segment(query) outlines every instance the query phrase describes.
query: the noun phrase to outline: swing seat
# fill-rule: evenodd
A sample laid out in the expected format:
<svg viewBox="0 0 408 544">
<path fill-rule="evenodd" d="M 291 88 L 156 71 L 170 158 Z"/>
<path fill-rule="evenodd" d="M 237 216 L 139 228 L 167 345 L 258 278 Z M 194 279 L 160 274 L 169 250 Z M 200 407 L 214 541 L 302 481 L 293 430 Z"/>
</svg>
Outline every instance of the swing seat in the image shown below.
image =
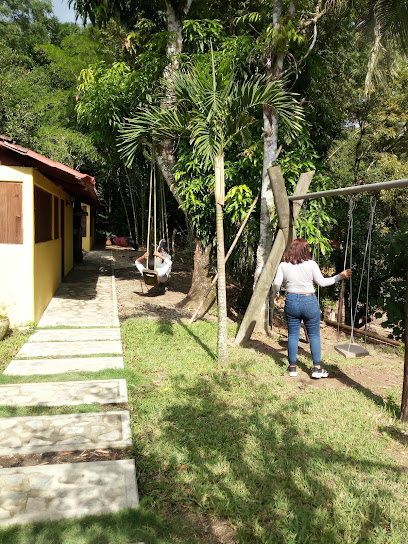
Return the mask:
<svg viewBox="0 0 408 544">
<path fill-rule="evenodd" d="M 149 286 L 158 286 L 160 282 L 159 283 L 159 279 L 158 272 L 154 270 L 144 270 L 143 272 L 143 276 L 145 284 Z"/>
<path fill-rule="evenodd" d="M 336 345 L 334 349 L 346 358 L 351 358 L 364 357 L 369 355 L 369 351 L 358 344 L 354 343 L 346 343 L 344 344 Z"/>
</svg>

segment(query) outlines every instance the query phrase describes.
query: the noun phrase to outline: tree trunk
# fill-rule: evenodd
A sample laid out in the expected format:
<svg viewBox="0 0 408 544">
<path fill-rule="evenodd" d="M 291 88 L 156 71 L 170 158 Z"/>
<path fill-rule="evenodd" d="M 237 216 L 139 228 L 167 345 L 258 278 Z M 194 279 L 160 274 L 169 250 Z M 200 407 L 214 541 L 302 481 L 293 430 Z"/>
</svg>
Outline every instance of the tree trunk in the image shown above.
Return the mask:
<svg viewBox="0 0 408 544">
<path fill-rule="evenodd" d="M 270 226 L 271 218 L 275 212 L 273 195 L 267 171 L 268 168 L 275 162 L 278 148 L 278 115 L 275 109 L 268 106 L 264 105 L 263 110 L 263 115 L 264 127 L 263 125 L 264 151 L 262 177 L 261 206 L 260 219 L 260 232 L 259 243 L 257 251 L 257 259 L 254 277 L 254 290 L 270 253 L 273 241 L 273 234 Z M 270 54 L 266 60 L 266 73 L 268 78 L 279 79 L 282 73 L 285 51 L 282 51 L 274 57 Z M 260 311 L 255 327 L 256 332 L 262 332 L 269 333 L 270 329 L 269 324 L 269 297 L 266 297 L 265 302 Z M 278 33 L 281 27 L 282 11 L 282 0 L 274 0 L 273 13 L 273 28 Z M 289 3 L 287 16 L 291 19 L 295 12 L 295 3 L 293 0 Z"/>
<path fill-rule="evenodd" d="M 204 246 L 198 238 L 195 238 L 194 267 L 191 287 L 186 297 L 182 302 L 183 306 L 191 302 L 198 303 L 201 301 L 203 294 L 209 290 L 211 283 L 211 279 L 209 274 L 210 270 L 210 261 L 211 247 L 210 245 Z M 208 309 L 214 303 L 215 297 L 208 297 L 208 302 L 204 308 L 203 306 L 203 311 Z M 214 296 L 215 294 L 215 288 L 214 290 Z"/>
<path fill-rule="evenodd" d="M 216 202 L 216 215 L 217 237 L 217 261 L 218 283 L 217 295 L 218 307 L 218 356 L 220 364 L 226 364 L 228 361 L 227 334 L 227 313 L 226 290 L 225 258 L 224 243 L 223 220 L 223 213 L 222 206 Z"/>
<path fill-rule="evenodd" d="M 216 156 L 214 161 L 215 181 L 216 217 L 217 243 L 217 259 L 218 287 L 217 291 L 218 313 L 218 356 L 220 364 L 227 364 L 228 360 L 227 333 L 227 312 L 226 289 L 225 258 L 223 219 L 223 212 L 222 207 L 224 203 L 225 194 L 224 177 L 224 154 Z"/>
<path fill-rule="evenodd" d="M 405 345 L 404 366 L 403 389 L 402 395 L 401 408 L 401 419 L 403 423 L 408 423 L 408 269 L 407 267 L 406 276 L 406 291 L 405 314 Z"/>
<path fill-rule="evenodd" d="M 178 70 L 179 64 L 178 57 L 182 51 L 182 19 L 175 11 L 170 1 L 166 0 L 167 32 L 168 30 L 167 55 L 169 58 L 169 62 L 164 71 L 163 78 L 169 78 L 174 70 Z M 161 173 L 178 204 L 184 213 L 188 230 L 191 230 L 189 219 L 184 209 L 183 203 L 176 191 L 176 185 L 173 172 L 176 160 L 173 143 L 171 140 L 165 140 L 159 147 L 156 156 L 157 163 Z M 186 16 L 191 6 L 192 0 L 187 0 L 184 10 L 184 16 Z M 166 102 L 172 102 L 171 90 L 169 94 L 166 98 Z"/>
</svg>

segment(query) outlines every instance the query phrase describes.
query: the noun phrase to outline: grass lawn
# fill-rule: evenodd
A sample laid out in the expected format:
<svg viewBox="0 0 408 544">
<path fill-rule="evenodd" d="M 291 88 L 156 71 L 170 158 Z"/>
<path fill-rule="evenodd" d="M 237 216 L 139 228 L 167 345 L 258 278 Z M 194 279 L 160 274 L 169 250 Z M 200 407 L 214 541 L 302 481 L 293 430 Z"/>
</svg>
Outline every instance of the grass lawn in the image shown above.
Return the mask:
<svg viewBox="0 0 408 544">
<path fill-rule="evenodd" d="M 402 544 L 407 541 L 408 527 L 408 446 L 404 429 L 395 419 L 395 403 L 364 390 L 348 387 L 333 387 L 336 380 L 302 381 L 287 377 L 284 351 L 273 350 L 273 358 L 255 342 L 250 350 L 231 345 L 229 368 L 221 368 L 216 361 L 216 323 L 200 322 L 190 326 L 180 321 L 133 318 L 121 324 L 126 366 L 125 376 L 119 371 L 52 377 L 57 380 L 120 377 L 127 379 L 137 473 L 141 502 L 140 509 L 113 515 L 13 527 L 0 531 L 0 543 L 5 544 L 127 544 L 143 542 L 147 544 L 205 543 L 276 544 Z M 25 339 L 9 337 L 0 347 L 5 365 Z M 340 360 L 333 355 L 332 363 L 340 364 L 344 374 L 352 364 L 364 365 L 364 361 Z M 375 360 L 378 368 L 386 367 L 387 354 L 384 350 L 384 360 Z M 301 365 L 310 366 L 310 361 L 302 356 Z M 52 409 L 41 409 L 41 413 L 57 413 Z M 4 408 L 1 416 L 14 415 Z M 11 382 L 9 378 L 1 376 L 1 383 Z M 400 390 L 391 392 L 398 401 Z M 49 381 L 51 377 L 41 377 L 41 381 Z"/>
</svg>

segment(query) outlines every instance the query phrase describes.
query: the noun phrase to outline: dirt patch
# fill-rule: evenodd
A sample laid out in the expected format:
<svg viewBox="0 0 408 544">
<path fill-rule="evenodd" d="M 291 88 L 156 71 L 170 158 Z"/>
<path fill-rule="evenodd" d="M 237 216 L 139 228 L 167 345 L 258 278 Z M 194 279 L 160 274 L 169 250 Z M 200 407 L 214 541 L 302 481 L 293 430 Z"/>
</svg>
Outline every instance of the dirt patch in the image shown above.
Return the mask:
<svg viewBox="0 0 408 544">
<path fill-rule="evenodd" d="M 125 319 L 137 316 L 157 316 L 163 318 L 175 319 L 183 317 L 190 317 L 192 308 L 183 307 L 183 302 L 190 288 L 192 276 L 192 272 L 174 262 L 170 279 L 166 286 L 147 287 L 133 263 L 143 252 L 130 251 L 123 248 L 117 248 L 113 253 L 115 260 L 115 273 L 119 315 L 121 319 Z"/>
</svg>

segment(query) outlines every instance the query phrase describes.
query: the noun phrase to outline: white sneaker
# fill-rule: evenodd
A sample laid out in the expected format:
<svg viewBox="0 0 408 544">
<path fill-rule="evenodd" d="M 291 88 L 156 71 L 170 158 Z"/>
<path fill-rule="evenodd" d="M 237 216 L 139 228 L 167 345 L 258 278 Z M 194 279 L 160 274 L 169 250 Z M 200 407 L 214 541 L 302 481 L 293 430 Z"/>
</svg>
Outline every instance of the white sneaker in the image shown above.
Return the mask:
<svg viewBox="0 0 408 544">
<path fill-rule="evenodd" d="M 312 374 L 312 378 L 318 379 L 323 378 L 327 378 L 329 375 L 328 371 L 326 369 L 322 368 L 318 369 L 314 369 L 313 373 Z"/>
<path fill-rule="evenodd" d="M 289 366 L 288 368 L 289 372 L 289 376 L 292 377 L 296 377 L 297 375 L 297 371 L 296 367 Z"/>
</svg>

